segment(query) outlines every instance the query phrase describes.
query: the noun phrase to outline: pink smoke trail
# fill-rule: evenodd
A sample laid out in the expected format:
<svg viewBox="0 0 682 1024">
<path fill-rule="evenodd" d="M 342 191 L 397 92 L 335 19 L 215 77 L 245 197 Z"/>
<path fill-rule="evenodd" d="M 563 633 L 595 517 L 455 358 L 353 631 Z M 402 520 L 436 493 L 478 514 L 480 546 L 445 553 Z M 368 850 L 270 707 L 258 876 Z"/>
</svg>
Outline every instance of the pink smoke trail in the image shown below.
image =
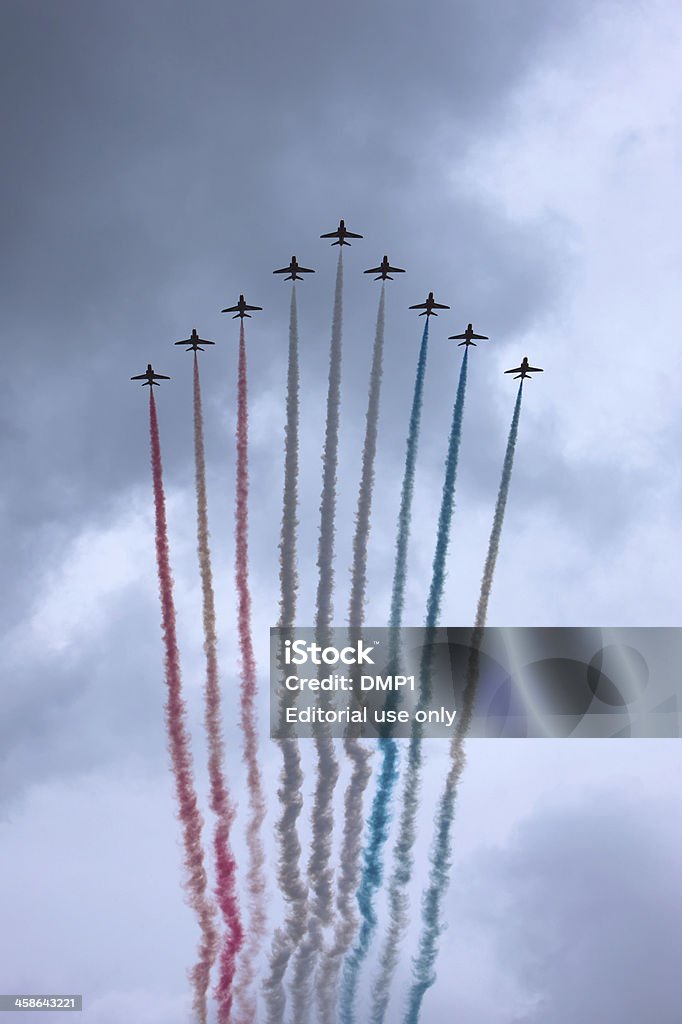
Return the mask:
<svg viewBox="0 0 682 1024">
<path fill-rule="evenodd" d="M 188 972 L 194 991 L 193 1007 L 199 1024 L 207 1024 L 207 993 L 211 968 L 216 957 L 218 938 L 215 923 L 215 907 L 207 894 L 207 880 L 201 842 L 203 822 L 197 803 L 189 734 L 187 729 L 185 703 L 182 697 L 182 685 L 177 638 L 172 574 L 170 566 L 159 430 L 153 389 L 150 387 L 150 440 L 156 523 L 156 549 L 165 657 L 165 675 L 167 697 L 164 710 L 180 820 L 182 824 L 186 880 L 183 884 L 187 894 L 187 901 L 197 915 L 201 930 L 198 963 Z"/>
<path fill-rule="evenodd" d="M 209 542 L 202 404 L 198 361 L 196 351 L 194 357 L 193 394 L 195 465 L 197 509 L 197 543 L 202 589 L 204 641 L 206 660 L 205 703 L 205 723 L 209 752 L 210 804 L 216 819 L 213 841 L 216 864 L 216 895 L 226 928 L 219 954 L 220 972 L 215 992 L 218 1003 L 218 1024 L 229 1024 L 233 997 L 232 989 L 236 968 L 236 956 L 244 941 L 236 887 L 236 863 L 230 844 L 230 833 L 234 820 L 235 812 L 223 771 L 224 751 L 221 721 L 221 706 L 217 652 L 216 617 Z"/>
<path fill-rule="evenodd" d="M 256 1017 L 256 1000 L 250 989 L 255 977 L 256 961 L 266 929 L 264 855 L 261 833 L 265 812 L 265 804 L 258 758 L 258 740 L 255 707 L 256 687 L 256 668 L 251 633 L 251 601 L 248 577 L 248 438 L 247 366 L 243 319 L 240 328 L 238 376 L 236 527 L 236 584 L 238 595 L 238 616 L 241 659 L 241 723 L 244 739 L 243 757 L 247 770 L 250 816 L 247 828 L 247 843 L 250 861 L 247 876 L 250 916 L 247 932 L 247 941 L 241 956 L 236 991 L 239 1024 L 254 1024 Z"/>
</svg>

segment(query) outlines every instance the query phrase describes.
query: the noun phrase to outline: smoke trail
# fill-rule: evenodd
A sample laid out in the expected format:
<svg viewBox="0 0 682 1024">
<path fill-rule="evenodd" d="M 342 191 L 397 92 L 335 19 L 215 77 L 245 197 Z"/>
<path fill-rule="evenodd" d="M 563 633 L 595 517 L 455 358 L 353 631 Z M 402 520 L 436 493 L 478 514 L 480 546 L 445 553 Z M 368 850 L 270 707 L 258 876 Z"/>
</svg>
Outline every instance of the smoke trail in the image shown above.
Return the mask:
<svg viewBox="0 0 682 1024">
<path fill-rule="evenodd" d="M 168 740 L 183 836 L 187 901 L 197 915 L 201 930 L 198 962 L 189 972 L 194 991 L 193 1007 L 199 1024 L 207 1023 L 207 992 L 211 967 L 216 957 L 218 938 L 215 922 L 215 908 L 207 894 L 207 880 L 201 843 L 202 817 L 197 805 L 185 704 L 182 695 L 182 685 L 177 638 L 172 576 L 170 567 L 159 431 L 153 388 L 150 388 L 150 440 L 156 524 L 156 549 L 165 657 L 165 675 L 167 690 L 165 712 Z"/>
<path fill-rule="evenodd" d="M 475 627 L 476 631 L 482 630 L 485 625 L 492 586 L 494 570 L 499 551 L 499 546 L 509 488 L 517 438 L 522 396 L 523 384 L 521 380 L 518 392 L 508 440 L 499 492 L 494 517 L 478 603 Z"/>
<path fill-rule="evenodd" d="M 236 965 L 235 959 L 243 940 L 236 887 L 236 864 L 230 843 L 230 834 L 235 814 L 223 771 L 224 752 L 221 721 L 221 708 L 217 652 L 216 617 L 209 542 L 203 421 L 198 361 L 196 351 L 194 357 L 193 386 L 195 466 L 197 506 L 197 541 L 203 600 L 204 649 L 206 657 L 205 709 L 205 724 L 208 740 L 211 808 L 217 819 L 214 834 L 214 847 L 216 862 L 216 894 L 226 928 L 220 952 L 220 975 L 216 989 L 218 1005 L 218 1024 L 229 1024 L 232 1005 L 232 988 Z"/>
<path fill-rule="evenodd" d="M 294 1019 L 297 1024 L 305 1024 L 309 1017 L 310 1005 L 310 986 L 316 958 L 323 945 L 323 930 L 333 919 L 332 880 L 330 860 L 333 831 L 333 795 L 339 773 L 334 744 L 327 727 L 321 726 L 315 730 L 315 744 L 317 756 L 317 777 L 313 802 L 311 851 L 308 863 L 308 878 L 311 895 L 306 937 L 298 947 L 292 990 Z M 340 399 L 343 277 L 343 251 L 340 247 L 337 267 L 330 350 L 325 442 L 323 453 L 323 483 L 320 508 L 320 527 L 317 564 L 319 571 L 315 624 L 318 631 L 318 642 L 326 643 L 332 620 L 333 569 Z M 327 693 L 320 695 L 320 706 L 329 707 L 329 698 Z"/>
<path fill-rule="evenodd" d="M 398 960 L 400 946 L 407 924 L 407 898 L 405 890 L 410 880 L 414 863 L 413 849 L 416 833 L 422 765 L 421 729 L 415 725 L 410 742 L 404 795 L 399 828 L 394 851 L 394 866 L 388 889 L 389 923 L 387 935 L 381 952 L 379 973 L 373 987 L 371 1018 L 372 1024 L 383 1024 L 389 1000 L 391 983 Z M 431 582 L 426 611 L 426 626 L 420 670 L 421 690 L 418 706 L 420 710 L 428 706 L 431 696 L 433 645 L 435 630 L 438 622 L 446 572 L 446 563 L 452 518 L 468 367 L 468 346 L 462 362 L 452 417 Z"/>
<path fill-rule="evenodd" d="M 427 603 L 426 618 L 426 628 L 436 627 L 438 623 L 446 573 L 446 565 L 452 519 L 454 508 L 454 499 L 467 377 L 468 359 L 468 346 L 463 357 L 453 413 L 445 470 L 445 475 L 439 516 L 436 546 L 433 563 L 431 585 Z"/>
<path fill-rule="evenodd" d="M 296 540 L 298 493 L 299 449 L 299 384 L 298 329 L 296 295 L 296 287 L 294 282 L 292 289 L 290 312 L 285 443 L 285 468 L 280 547 L 280 626 L 291 627 L 295 619 L 298 589 L 298 578 L 296 568 Z"/>
<path fill-rule="evenodd" d="M 370 753 L 357 738 L 347 734 L 344 743 L 345 753 L 352 763 L 352 774 L 344 798 L 344 826 L 340 859 L 339 881 L 336 902 L 338 918 L 333 947 L 329 951 L 319 972 L 318 987 L 318 1004 L 320 1008 L 320 1024 L 332 1024 L 335 1015 L 338 978 L 341 962 L 356 932 L 357 924 L 353 898 L 359 882 L 363 821 L 363 796 L 371 776 Z M 383 364 L 385 313 L 385 285 L 382 284 L 378 308 L 369 387 L 366 427 L 353 547 L 353 557 L 348 620 L 352 631 L 363 623 L 367 576 L 367 559 L 374 480 L 374 473 Z"/>
<path fill-rule="evenodd" d="M 382 757 L 380 773 L 368 823 L 369 836 L 364 852 L 362 874 L 356 897 L 362 920 L 360 931 L 355 947 L 345 960 L 342 981 L 339 1020 L 342 1024 L 352 1024 L 355 1020 L 355 1001 L 360 969 L 367 955 L 377 922 L 374 906 L 374 897 L 381 885 L 383 875 L 382 852 L 387 839 L 391 814 L 390 803 L 398 776 L 398 745 L 394 739 L 382 737 L 379 741 Z"/>
<path fill-rule="evenodd" d="M 323 456 L 323 483 L 320 508 L 320 528 L 317 563 L 319 570 L 315 626 L 321 629 L 329 629 L 332 621 L 332 599 L 334 580 L 333 560 L 334 555 L 336 489 L 336 477 L 338 458 L 338 449 L 342 340 L 343 252 L 340 248 L 337 267 L 330 352 L 326 428 Z"/>
<path fill-rule="evenodd" d="M 283 762 L 278 793 L 282 809 L 276 828 L 279 846 L 278 882 L 289 909 L 283 928 L 276 929 L 270 954 L 269 975 L 264 984 L 268 1024 L 281 1024 L 284 1017 L 286 999 L 283 981 L 291 956 L 305 933 L 307 914 L 307 891 L 300 872 L 301 846 L 296 825 L 302 808 L 301 790 L 303 779 L 298 741 L 289 737 L 278 741 Z M 287 628 L 293 626 L 295 620 L 298 586 L 296 567 L 296 539 L 298 492 L 299 434 L 299 378 L 296 291 L 293 283 L 290 312 L 283 505 L 280 544 L 280 627 Z"/>
<path fill-rule="evenodd" d="M 236 558 L 235 565 L 238 606 L 239 639 L 242 662 L 241 669 L 241 724 L 244 737 L 243 759 L 247 768 L 250 814 L 247 830 L 249 861 L 247 876 L 250 915 L 246 942 L 241 957 L 236 989 L 238 1024 L 251 1024 L 256 1018 L 256 1000 L 250 990 L 255 976 L 257 956 L 266 927 L 264 857 L 261 830 L 265 814 L 265 805 L 258 756 L 258 743 L 255 704 L 257 678 L 251 633 L 251 601 L 248 577 L 248 440 L 247 367 L 243 320 L 240 329 L 238 376 L 236 530 Z"/>
<path fill-rule="evenodd" d="M 356 896 L 362 920 L 359 937 L 354 948 L 345 960 L 342 979 L 339 1019 L 342 1024 L 353 1024 L 355 1017 L 354 1005 L 361 966 L 367 955 L 376 925 L 374 898 L 381 885 L 383 874 L 382 852 L 388 836 L 393 792 L 398 776 L 398 744 L 390 737 L 381 737 L 379 742 L 382 758 L 379 777 L 368 824 L 368 836 L 364 853 L 362 875 Z M 388 673 L 392 671 L 392 665 L 397 659 L 397 634 L 402 622 L 407 566 L 407 553 L 410 529 L 411 513 L 428 347 L 428 316 L 424 328 L 417 367 L 406 449 L 406 455 L 398 523 L 389 627 L 391 631 L 389 640 Z"/>
<path fill-rule="evenodd" d="M 417 1024 L 424 994 L 435 981 L 435 966 L 438 938 L 442 930 L 441 915 L 442 899 L 447 890 L 451 863 L 450 834 L 454 818 L 454 809 L 458 786 L 466 762 L 464 741 L 474 710 L 479 667 L 479 651 L 486 620 L 510 483 L 517 436 L 522 394 L 522 381 L 519 386 L 505 455 L 502 474 L 482 579 L 461 710 L 451 744 L 450 757 L 451 763 L 439 804 L 434 841 L 430 855 L 431 865 L 429 883 L 422 897 L 422 928 L 417 955 L 413 962 L 413 979 L 403 1024 Z"/>
<path fill-rule="evenodd" d="M 396 630 L 400 628 L 403 614 L 407 564 L 407 552 L 409 537 L 417 452 L 419 435 L 428 344 L 429 321 L 427 317 L 423 333 L 417 369 L 407 443 L 406 457 L 399 515 L 389 627 Z"/>
<path fill-rule="evenodd" d="M 353 563 L 351 573 L 351 589 L 348 618 L 351 627 L 362 625 L 363 619 L 367 580 L 367 556 L 374 482 L 374 467 L 377 441 L 378 421 L 382 376 L 385 318 L 385 285 L 382 284 L 377 316 L 369 389 L 365 439 L 362 460 L 362 469 L 356 516 L 356 525 L 353 543 Z"/>
</svg>

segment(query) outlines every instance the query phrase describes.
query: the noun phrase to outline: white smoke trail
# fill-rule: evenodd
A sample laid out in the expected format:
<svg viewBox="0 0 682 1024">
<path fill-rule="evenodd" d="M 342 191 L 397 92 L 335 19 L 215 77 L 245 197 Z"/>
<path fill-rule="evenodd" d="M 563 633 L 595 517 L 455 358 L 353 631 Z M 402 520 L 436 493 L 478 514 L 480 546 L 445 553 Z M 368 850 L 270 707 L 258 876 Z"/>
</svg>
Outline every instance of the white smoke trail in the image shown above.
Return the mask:
<svg viewBox="0 0 682 1024">
<path fill-rule="evenodd" d="M 303 801 L 301 793 L 303 778 L 298 740 L 291 738 L 277 740 L 282 757 L 282 765 L 278 794 L 281 805 L 281 815 L 276 825 L 279 848 L 278 881 L 288 908 L 284 925 L 275 932 L 270 953 L 269 972 L 264 988 L 268 1024 L 282 1024 L 286 1007 L 286 995 L 283 982 L 291 957 L 305 933 L 307 914 L 307 890 L 300 871 L 301 845 L 298 833 L 298 823 Z M 296 287 L 293 282 L 290 311 L 285 444 L 285 465 L 280 548 L 280 628 L 290 628 L 294 625 L 299 581 L 296 566 L 296 553 L 299 459 L 299 350 Z"/>
<path fill-rule="evenodd" d="M 363 796 L 371 777 L 370 752 L 355 736 L 347 735 L 343 748 L 353 767 L 344 798 L 344 824 L 336 905 L 338 916 L 333 945 L 319 966 L 316 984 L 320 1024 L 333 1024 L 336 1014 L 336 1002 L 341 961 L 356 934 L 358 919 L 355 910 L 355 894 L 359 884 L 363 825 Z M 378 309 L 369 386 L 366 427 L 353 547 L 353 561 L 351 573 L 351 589 L 348 620 L 352 631 L 363 623 L 367 578 L 367 560 L 374 481 L 374 473 L 383 364 L 385 313 L 385 284 L 382 285 Z"/>
<path fill-rule="evenodd" d="M 295 961 L 292 989 L 293 1017 L 295 1024 L 307 1024 L 311 1007 L 310 989 L 318 954 L 324 946 L 324 929 L 332 924 L 334 916 L 332 874 L 330 863 L 334 823 L 333 796 L 339 773 L 339 767 L 334 746 L 327 727 L 317 726 L 314 739 L 317 757 L 317 777 L 313 801 L 311 851 L 308 863 L 309 911 L 306 936 L 299 945 Z M 319 571 L 315 624 L 318 634 L 318 641 L 326 645 L 332 621 L 333 572 L 335 525 L 342 343 L 343 251 L 340 247 L 337 267 L 330 350 L 326 426 L 323 456 L 323 483 L 320 508 L 320 527 L 317 564 Z M 328 694 L 321 694 L 319 704 L 326 709 L 330 704 Z"/>
</svg>

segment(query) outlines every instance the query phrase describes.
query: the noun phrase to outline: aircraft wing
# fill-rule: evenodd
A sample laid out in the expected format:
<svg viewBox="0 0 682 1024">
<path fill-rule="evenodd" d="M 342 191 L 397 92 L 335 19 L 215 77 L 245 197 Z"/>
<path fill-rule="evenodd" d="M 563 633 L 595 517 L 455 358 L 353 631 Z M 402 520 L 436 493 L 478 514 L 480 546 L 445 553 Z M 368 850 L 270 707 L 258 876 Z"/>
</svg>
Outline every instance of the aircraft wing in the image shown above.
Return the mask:
<svg viewBox="0 0 682 1024">
<path fill-rule="evenodd" d="M 479 335 L 474 333 L 472 333 L 471 337 L 476 339 L 483 340 L 489 340 L 488 336 Z"/>
<path fill-rule="evenodd" d="M 250 310 L 255 311 L 259 310 L 262 311 L 262 307 L 257 307 L 259 306 L 245 304 L 243 308 L 246 310 Z"/>
<path fill-rule="evenodd" d="M 272 271 L 275 274 L 284 274 L 289 273 L 291 272 L 290 267 L 280 269 Z"/>
<path fill-rule="evenodd" d="M 134 376 L 129 379 L 133 380 L 140 380 L 147 379 L 147 374 L 145 373 L 143 374 Z"/>
<path fill-rule="evenodd" d="M 526 369 L 531 372 L 543 372 L 543 368 L 530 367 L 530 366 Z"/>
<path fill-rule="evenodd" d="M 413 305 L 408 308 L 412 309 L 427 309 L 427 303 L 423 303 L 419 304 Z"/>
<path fill-rule="evenodd" d="M 153 378 L 156 379 L 165 379 L 169 381 L 170 377 L 165 375 L 154 373 L 153 374 Z"/>
<path fill-rule="evenodd" d="M 232 307 L 228 307 L 222 310 L 222 312 L 232 312 L 239 311 L 240 308 L 239 305 L 236 305 Z"/>
<path fill-rule="evenodd" d="M 450 307 L 446 305 L 438 303 L 434 301 L 432 304 L 432 308 L 445 309 L 449 309 Z"/>
<path fill-rule="evenodd" d="M 389 273 L 390 272 L 397 273 L 401 273 L 405 272 L 404 269 L 389 266 L 387 269 Z"/>
<path fill-rule="evenodd" d="M 298 273 L 313 273 L 316 271 L 315 270 L 299 266 L 296 268 Z"/>
<path fill-rule="evenodd" d="M 320 235 L 320 238 L 331 238 L 338 237 L 339 235 L 339 231 L 338 229 L 332 232 Z"/>
<path fill-rule="evenodd" d="M 213 345 L 216 343 L 214 342 L 209 340 L 198 338 L 200 339 L 196 339 L 202 344 L 208 344 Z"/>
<path fill-rule="evenodd" d="M 344 234 L 345 234 L 345 237 L 355 238 L 356 239 L 362 238 L 364 237 L 360 234 L 354 233 L 346 230 Z"/>
<path fill-rule="evenodd" d="M 519 367 L 511 369 L 504 371 L 504 373 L 518 373 L 523 371 L 523 369 L 520 365 Z"/>
<path fill-rule="evenodd" d="M 369 269 L 363 272 L 366 273 L 373 273 L 371 274 L 378 273 L 382 273 L 384 268 L 381 266 L 378 267 Z M 389 270 L 393 268 L 388 268 Z"/>
</svg>

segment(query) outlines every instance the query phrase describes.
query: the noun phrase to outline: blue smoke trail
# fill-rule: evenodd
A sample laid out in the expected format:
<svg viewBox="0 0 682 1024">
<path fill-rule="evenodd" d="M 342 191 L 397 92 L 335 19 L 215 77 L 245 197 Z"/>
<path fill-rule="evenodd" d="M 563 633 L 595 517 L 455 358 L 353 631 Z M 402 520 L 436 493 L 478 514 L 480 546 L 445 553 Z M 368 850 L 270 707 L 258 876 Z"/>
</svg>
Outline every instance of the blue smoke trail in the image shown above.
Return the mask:
<svg viewBox="0 0 682 1024">
<path fill-rule="evenodd" d="M 359 937 L 355 946 L 344 962 L 339 1012 L 340 1024 L 353 1024 L 355 1017 L 354 1005 L 361 965 L 366 958 L 377 921 L 374 909 L 374 897 L 381 884 L 383 872 L 382 851 L 387 839 L 390 820 L 390 804 L 398 773 L 398 745 L 391 737 L 381 737 L 379 742 L 382 758 L 379 776 L 368 824 L 368 840 L 363 856 L 363 872 L 356 897 L 362 920 Z M 389 625 L 391 631 L 388 660 L 389 667 L 397 657 L 397 632 L 402 622 L 407 569 L 407 557 L 418 445 L 428 347 L 429 322 L 426 317 L 418 361 L 408 432 L 398 525 Z"/>
<path fill-rule="evenodd" d="M 446 573 L 446 562 L 449 543 L 451 522 L 454 508 L 454 498 L 465 394 L 467 380 L 468 352 L 467 346 L 462 362 L 451 427 L 439 519 L 436 548 L 434 556 L 431 585 L 427 604 L 426 627 L 437 627 Z"/>
<path fill-rule="evenodd" d="M 383 1024 L 388 1004 L 392 978 L 398 960 L 400 944 L 407 924 L 407 900 L 405 889 L 411 878 L 414 860 L 413 853 L 421 783 L 422 753 L 421 746 L 422 728 L 414 723 L 409 748 L 404 797 L 394 855 L 394 867 L 388 888 L 389 916 L 388 933 L 381 952 L 379 973 L 372 990 L 371 1024 Z M 446 563 L 454 505 L 454 500 L 468 368 L 468 346 L 462 362 L 451 424 L 430 589 L 427 602 L 425 632 L 420 669 L 421 689 L 417 710 L 422 710 L 429 705 L 431 697 L 435 629 L 438 623 L 446 573 Z"/>
<path fill-rule="evenodd" d="M 483 573 L 462 704 L 450 751 L 451 763 L 439 804 L 435 834 L 430 856 L 431 866 L 429 882 L 422 899 L 422 928 L 417 955 L 413 962 L 413 982 L 409 992 L 404 1024 L 418 1024 L 423 997 L 435 980 L 435 966 L 438 939 L 443 927 L 441 920 L 442 899 L 447 890 L 451 863 L 450 836 L 458 786 L 466 761 L 464 747 L 464 741 L 474 709 L 478 674 L 478 653 L 485 624 L 509 490 L 518 431 L 522 393 L 522 382 L 520 382 L 508 440 L 485 566 Z"/>
</svg>

